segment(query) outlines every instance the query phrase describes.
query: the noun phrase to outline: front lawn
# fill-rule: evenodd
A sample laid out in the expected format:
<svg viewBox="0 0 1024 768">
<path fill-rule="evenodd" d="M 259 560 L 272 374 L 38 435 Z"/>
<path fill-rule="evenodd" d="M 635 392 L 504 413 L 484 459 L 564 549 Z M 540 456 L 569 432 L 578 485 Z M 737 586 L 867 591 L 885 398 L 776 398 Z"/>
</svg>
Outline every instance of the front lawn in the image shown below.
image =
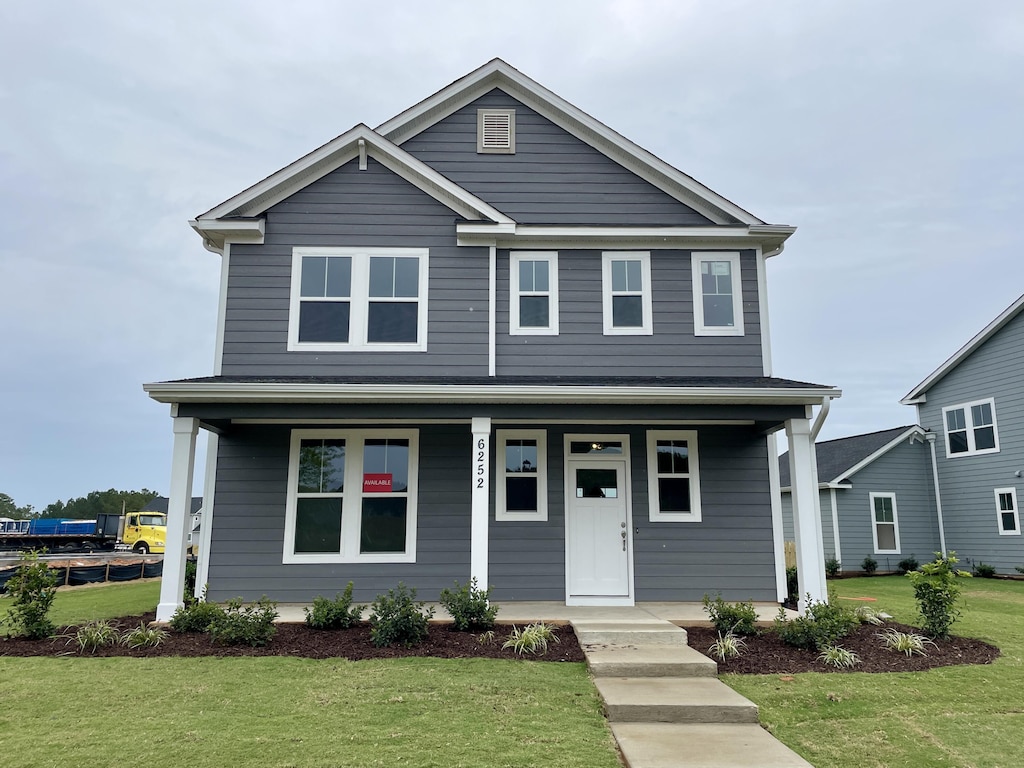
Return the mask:
<svg viewBox="0 0 1024 768">
<path fill-rule="evenodd" d="M 980 638 L 1000 647 L 1003 655 L 991 665 L 945 667 L 924 672 L 873 674 L 722 675 L 723 681 L 759 705 L 763 725 L 816 766 L 842 768 L 879 768 L 949 766 L 1007 768 L 1020 764 L 1024 729 L 1024 582 L 981 579 L 963 581 L 966 605 L 962 618 L 953 627 L 952 633 Z M 872 605 L 893 615 L 898 622 L 918 624 L 911 583 L 902 576 L 830 580 L 839 598 L 874 597 Z"/>
</svg>

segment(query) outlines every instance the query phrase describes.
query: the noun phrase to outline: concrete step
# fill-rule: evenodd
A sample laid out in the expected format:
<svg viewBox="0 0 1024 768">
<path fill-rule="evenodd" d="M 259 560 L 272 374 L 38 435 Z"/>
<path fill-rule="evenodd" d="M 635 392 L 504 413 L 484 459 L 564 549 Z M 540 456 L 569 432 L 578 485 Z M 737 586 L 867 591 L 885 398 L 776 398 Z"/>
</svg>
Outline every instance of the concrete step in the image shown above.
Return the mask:
<svg viewBox="0 0 1024 768">
<path fill-rule="evenodd" d="M 717 663 L 687 645 L 664 645 L 647 644 L 626 646 L 608 645 L 588 646 L 587 655 L 588 665 L 594 677 L 635 677 L 639 678 L 660 677 L 715 677 L 717 673 Z"/>
<path fill-rule="evenodd" d="M 611 728 L 621 750 L 628 768 L 760 768 L 813 768 L 809 763 L 756 724 L 680 724 L 658 723 L 612 723 Z"/>
<path fill-rule="evenodd" d="M 617 677 L 613 678 L 595 678 L 594 682 L 605 703 L 605 711 L 610 722 L 713 723 L 758 723 L 757 706 L 715 678 L 688 677 L 671 677 L 649 678 Z"/>
<path fill-rule="evenodd" d="M 614 621 L 573 621 L 572 625 L 581 644 L 586 645 L 640 645 L 645 644 L 686 645 L 687 637 L 685 630 L 663 620 L 652 619 L 648 620 Z"/>
</svg>

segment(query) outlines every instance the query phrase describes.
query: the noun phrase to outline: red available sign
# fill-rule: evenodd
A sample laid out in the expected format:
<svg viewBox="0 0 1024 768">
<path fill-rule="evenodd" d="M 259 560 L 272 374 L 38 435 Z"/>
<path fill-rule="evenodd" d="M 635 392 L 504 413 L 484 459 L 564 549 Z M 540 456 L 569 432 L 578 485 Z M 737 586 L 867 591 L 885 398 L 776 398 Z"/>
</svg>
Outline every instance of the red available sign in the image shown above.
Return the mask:
<svg viewBox="0 0 1024 768">
<path fill-rule="evenodd" d="M 364 474 L 363 485 L 363 493 L 392 493 L 392 473 L 368 473 Z"/>
</svg>

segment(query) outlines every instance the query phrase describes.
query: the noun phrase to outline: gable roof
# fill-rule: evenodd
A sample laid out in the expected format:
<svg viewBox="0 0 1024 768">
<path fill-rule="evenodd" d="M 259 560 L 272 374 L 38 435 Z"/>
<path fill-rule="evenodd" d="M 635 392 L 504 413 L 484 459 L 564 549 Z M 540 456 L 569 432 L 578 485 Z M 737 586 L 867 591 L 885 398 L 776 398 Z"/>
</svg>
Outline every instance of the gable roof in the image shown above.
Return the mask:
<svg viewBox="0 0 1024 768">
<path fill-rule="evenodd" d="M 912 425 L 816 443 L 815 448 L 817 462 L 819 483 L 831 485 L 847 481 L 857 472 L 887 453 L 914 433 L 924 435 L 925 431 L 920 426 Z M 787 451 L 779 457 L 780 487 L 787 488 L 790 484 L 790 471 Z"/>
<path fill-rule="evenodd" d="M 979 333 L 908 393 L 905 397 L 900 400 L 900 404 L 915 404 L 925 402 L 927 391 L 980 347 L 990 338 L 1024 310 L 1024 295 L 1022 295 Z"/>
</svg>

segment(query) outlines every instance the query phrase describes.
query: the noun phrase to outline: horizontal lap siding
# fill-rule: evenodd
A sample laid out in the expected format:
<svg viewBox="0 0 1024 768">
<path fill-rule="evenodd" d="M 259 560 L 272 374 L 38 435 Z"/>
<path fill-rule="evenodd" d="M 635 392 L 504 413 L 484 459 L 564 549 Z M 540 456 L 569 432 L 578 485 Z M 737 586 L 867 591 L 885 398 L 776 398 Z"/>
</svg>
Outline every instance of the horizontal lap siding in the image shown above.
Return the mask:
<svg viewBox="0 0 1024 768">
<path fill-rule="evenodd" d="M 402 148 L 522 224 L 571 224 L 661 226 L 697 226 L 711 223 L 707 218 L 684 205 L 497 88 L 403 143 Z M 477 112 L 479 108 L 515 108 L 515 154 L 477 154 Z"/>
</svg>

